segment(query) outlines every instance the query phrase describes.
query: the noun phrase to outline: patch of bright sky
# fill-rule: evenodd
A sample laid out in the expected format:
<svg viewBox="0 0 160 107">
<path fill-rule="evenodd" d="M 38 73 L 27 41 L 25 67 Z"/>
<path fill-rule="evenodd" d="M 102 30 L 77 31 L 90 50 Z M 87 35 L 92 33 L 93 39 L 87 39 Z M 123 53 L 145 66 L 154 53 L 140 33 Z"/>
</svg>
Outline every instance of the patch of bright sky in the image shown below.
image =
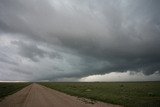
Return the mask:
<svg viewBox="0 0 160 107">
<path fill-rule="evenodd" d="M 88 82 L 103 81 L 109 81 L 107 82 L 112 81 L 116 81 L 114 82 L 119 81 L 149 81 L 147 80 L 154 81 L 160 81 L 160 74 L 159 76 L 158 71 L 155 73 L 151 75 L 145 75 L 141 72 L 135 73 L 134 71 L 134 73 L 130 71 L 126 71 L 128 72 L 121 72 L 123 73 L 117 72 L 113 72 L 108 74 L 100 75 L 93 75 L 86 77 L 81 78 L 79 81 L 84 82 Z"/>
</svg>

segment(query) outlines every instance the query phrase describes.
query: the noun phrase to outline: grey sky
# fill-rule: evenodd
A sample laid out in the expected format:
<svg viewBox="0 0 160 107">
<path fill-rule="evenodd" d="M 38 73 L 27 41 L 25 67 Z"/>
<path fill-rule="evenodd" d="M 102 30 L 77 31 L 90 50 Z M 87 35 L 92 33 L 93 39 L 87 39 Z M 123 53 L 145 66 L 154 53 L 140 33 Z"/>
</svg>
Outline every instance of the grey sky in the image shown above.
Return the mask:
<svg viewBox="0 0 160 107">
<path fill-rule="evenodd" d="M 52 81 L 57 80 L 72 79 L 78 80 L 85 77 L 93 75 L 101 75 L 114 72 L 128 72 L 126 71 L 141 73 L 147 76 L 151 75 L 155 73 L 160 80 L 160 36 L 160 0 L 22 0 L 0 0 L 0 74 L 0 81 L 9 81 L 13 80 L 20 81 L 29 81 L 50 80 Z"/>
</svg>

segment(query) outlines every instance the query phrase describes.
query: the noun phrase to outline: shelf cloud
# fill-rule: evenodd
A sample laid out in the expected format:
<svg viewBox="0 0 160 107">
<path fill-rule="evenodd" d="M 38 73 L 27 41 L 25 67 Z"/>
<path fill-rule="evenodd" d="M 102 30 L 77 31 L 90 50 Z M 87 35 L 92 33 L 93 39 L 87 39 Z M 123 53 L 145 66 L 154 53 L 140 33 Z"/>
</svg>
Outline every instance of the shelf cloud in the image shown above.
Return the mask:
<svg viewBox="0 0 160 107">
<path fill-rule="evenodd" d="M 160 71 L 160 8 L 160 0 L 91 0 L 44 0 L 1 0 L 0 3 L 0 73 L 0 81 L 52 81 L 61 80 L 66 81 L 63 79 L 69 80 L 69 79 L 77 81 L 82 78 L 87 77 L 92 75 L 115 74 L 128 72 L 132 73 L 141 74 L 147 76 L 155 74 L 159 77 Z"/>
</svg>

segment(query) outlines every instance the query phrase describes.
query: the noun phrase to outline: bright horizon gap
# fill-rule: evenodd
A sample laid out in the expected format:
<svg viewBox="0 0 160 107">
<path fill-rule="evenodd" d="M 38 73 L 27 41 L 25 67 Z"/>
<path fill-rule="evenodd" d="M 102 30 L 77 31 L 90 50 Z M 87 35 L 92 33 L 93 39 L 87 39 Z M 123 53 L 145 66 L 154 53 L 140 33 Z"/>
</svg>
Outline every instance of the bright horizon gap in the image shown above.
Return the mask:
<svg viewBox="0 0 160 107">
<path fill-rule="evenodd" d="M 64 78 L 64 80 L 62 81 L 63 80 L 51 81 L 47 80 L 31 81 L 0 81 L 1 82 L 7 82 L 5 83 L 9 82 L 145 82 L 149 81 L 147 82 L 154 81 L 160 81 L 160 80 L 159 76 L 158 71 L 151 75 L 145 76 L 147 75 L 145 75 L 141 72 L 138 73 L 134 72 L 135 73 L 128 71 L 126 72 L 121 73 L 119 72 L 114 72 L 101 75 L 92 75 L 85 77 L 82 78 L 74 81 L 72 80 L 69 79 L 71 78 Z M 116 78 L 118 77 L 119 79 Z"/>
<path fill-rule="evenodd" d="M 141 72 L 135 73 L 137 72 L 126 71 L 128 72 L 119 73 L 121 72 L 113 72 L 101 75 L 93 75 L 81 78 L 79 81 L 85 82 L 89 81 L 87 82 L 96 81 L 104 82 L 102 81 L 107 82 L 122 82 L 126 81 L 130 82 L 134 81 L 132 82 L 137 81 L 160 81 L 159 75 L 159 71 L 158 71 L 151 75 L 147 75 L 147 76 L 145 75 Z"/>
</svg>

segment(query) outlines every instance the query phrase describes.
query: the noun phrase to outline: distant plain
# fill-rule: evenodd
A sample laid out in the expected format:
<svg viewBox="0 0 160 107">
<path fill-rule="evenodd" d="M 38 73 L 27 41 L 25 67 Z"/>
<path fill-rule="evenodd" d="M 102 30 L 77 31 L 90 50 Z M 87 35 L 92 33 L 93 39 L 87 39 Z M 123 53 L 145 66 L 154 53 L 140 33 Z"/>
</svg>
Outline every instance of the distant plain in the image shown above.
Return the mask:
<svg viewBox="0 0 160 107">
<path fill-rule="evenodd" d="M 88 98 L 92 100 L 95 104 L 97 102 L 95 101 L 100 101 L 108 103 L 117 104 L 127 107 L 160 107 L 160 82 L 45 82 L 41 83 L 37 83 L 43 85 L 56 90 L 66 93 L 73 96 L 76 96 L 82 99 L 84 98 Z M 32 83 L 0 83 L 0 99 L 2 100 L 7 96 L 14 93 L 27 86 Z"/>
<path fill-rule="evenodd" d="M 75 96 L 87 98 L 91 99 L 96 101 L 96 100 L 108 103 L 117 104 L 122 105 L 126 107 L 160 107 L 160 82 L 85 82 L 87 83 L 81 82 L 76 83 L 72 82 L 57 83 L 53 82 L 55 83 L 41 83 L 41 84 L 53 89 L 69 94 Z"/>
</svg>

